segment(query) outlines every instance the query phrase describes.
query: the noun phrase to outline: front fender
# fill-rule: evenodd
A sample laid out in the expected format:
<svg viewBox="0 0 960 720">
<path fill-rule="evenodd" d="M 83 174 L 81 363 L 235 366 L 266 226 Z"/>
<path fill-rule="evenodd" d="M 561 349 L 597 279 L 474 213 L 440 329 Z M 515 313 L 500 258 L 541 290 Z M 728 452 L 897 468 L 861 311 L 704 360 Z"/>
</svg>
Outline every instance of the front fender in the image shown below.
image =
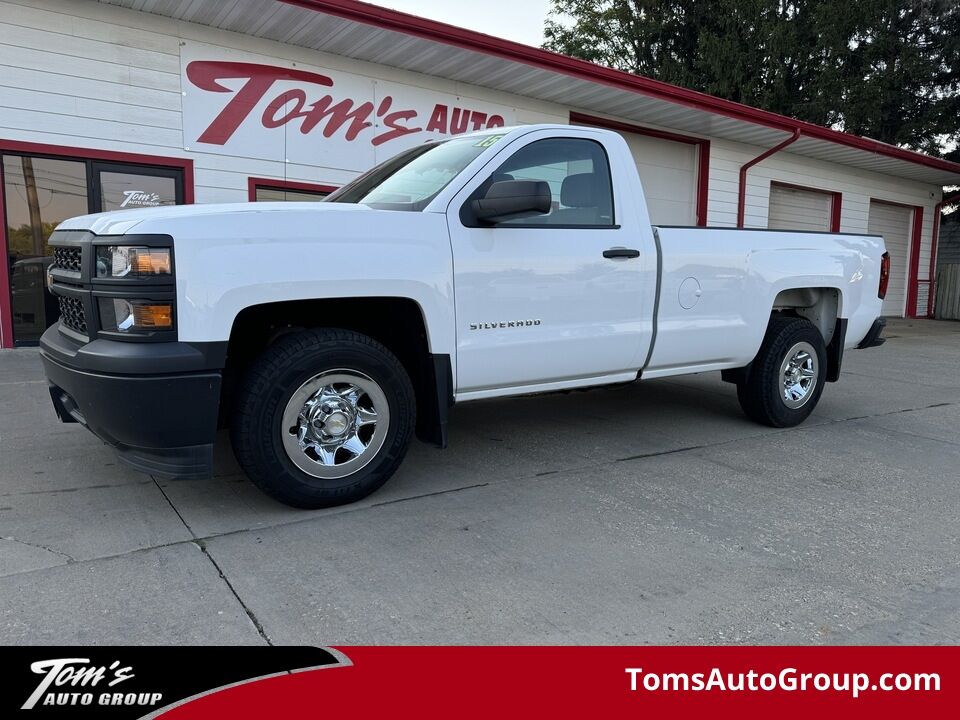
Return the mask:
<svg viewBox="0 0 960 720">
<path fill-rule="evenodd" d="M 186 341 L 228 341 L 236 316 L 247 307 L 268 303 L 296 300 L 367 297 L 399 297 L 415 301 L 423 312 L 431 352 L 454 355 L 453 270 L 445 217 L 430 213 L 381 211 L 354 206 L 323 203 L 268 203 L 234 206 L 219 213 L 169 218 L 157 222 L 174 238 L 179 340 Z M 149 231 L 141 223 L 136 232 Z"/>
</svg>

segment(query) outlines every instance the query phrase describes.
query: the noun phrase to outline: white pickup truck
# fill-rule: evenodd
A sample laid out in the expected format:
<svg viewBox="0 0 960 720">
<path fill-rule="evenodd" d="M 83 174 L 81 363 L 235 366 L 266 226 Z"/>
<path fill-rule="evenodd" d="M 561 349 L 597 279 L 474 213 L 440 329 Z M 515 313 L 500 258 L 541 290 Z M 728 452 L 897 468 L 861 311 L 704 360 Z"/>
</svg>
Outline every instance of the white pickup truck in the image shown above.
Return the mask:
<svg viewBox="0 0 960 720">
<path fill-rule="evenodd" d="M 720 370 L 724 380 L 736 383 L 741 407 L 752 420 L 778 427 L 796 425 L 812 412 L 827 381 L 838 380 L 844 350 L 882 344 L 881 306 L 890 260 L 879 237 L 848 234 L 651 226 L 636 165 L 624 140 L 613 132 L 582 127 L 538 125 L 471 134 L 415 147 L 381 164 L 321 202 L 206 205 L 121 211 L 68 219 L 49 238 L 55 252 L 47 282 L 60 300 L 62 319 L 43 335 L 40 351 L 59 418 L 83 423 L 136 468 L 167 478 L 210 475 L 216 429 L 227 425 L 240 466 L 261 489 L 289 505 L 316 508 L 354 501 L 378 489 L 399 467 L 413 435 L 444 447 L 449 406 L 455 403 Z"/>
</svg>

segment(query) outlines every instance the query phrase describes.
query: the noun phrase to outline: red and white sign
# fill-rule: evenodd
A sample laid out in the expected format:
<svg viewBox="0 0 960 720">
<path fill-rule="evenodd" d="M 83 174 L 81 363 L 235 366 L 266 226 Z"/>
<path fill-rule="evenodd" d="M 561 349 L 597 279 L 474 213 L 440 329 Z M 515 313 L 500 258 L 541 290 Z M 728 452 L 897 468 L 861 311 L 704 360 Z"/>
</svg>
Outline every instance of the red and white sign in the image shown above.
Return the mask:
<svg viewBox="0 0 960 720">
<path fill-rule="evenodd" d="M 433 139 L 515 123 L 515 109 L 474 99 L 350 73 L 344 73 L 190 42 L 181 51 L 184 145 L 192 150 L 361 171 L 405 149 Z"/>
</svg>

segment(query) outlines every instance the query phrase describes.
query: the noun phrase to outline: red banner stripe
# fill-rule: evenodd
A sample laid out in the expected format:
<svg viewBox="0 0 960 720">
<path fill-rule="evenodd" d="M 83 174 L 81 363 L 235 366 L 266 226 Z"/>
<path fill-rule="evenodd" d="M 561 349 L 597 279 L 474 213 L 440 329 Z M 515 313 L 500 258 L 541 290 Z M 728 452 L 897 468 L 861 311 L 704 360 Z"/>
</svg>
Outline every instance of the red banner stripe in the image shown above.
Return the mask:
<svg viewBox="0 0 960 720">
<path fill-rule="evenodd" d="M 165 720 L 281 717 L 286 718 L 361 717 L 415 714 L 422 717 L 559 717 L 634 716 L 642 714 L 701 717 L 719 712 L 749 717 L 776 713 L 776 718 L 810 718 L 812 713 L 875 718 L 911 711 L 942 718 L 960 709 L 960 648 L 792 647 L 357 647 L 340 649 L 354 665 L 270 678 L 205 696 L 160 715 Z M 807 691 L 779 687 L 772 690 L 649 690 L 650 685 L 694 683 L 696 675 L 749 676 L 750 672 L 784 677 L 788 685 L 809 674 Z M 938 674 L 940 690 L 884 691 L 872 688 L 885 676 L 891 682 Z M 864 677 L 869 677 L 869 685 L 861 690 L 815 690 L 812 678 Z M 630 690 L 635 679 L 639 688 Z"/>
</svg>

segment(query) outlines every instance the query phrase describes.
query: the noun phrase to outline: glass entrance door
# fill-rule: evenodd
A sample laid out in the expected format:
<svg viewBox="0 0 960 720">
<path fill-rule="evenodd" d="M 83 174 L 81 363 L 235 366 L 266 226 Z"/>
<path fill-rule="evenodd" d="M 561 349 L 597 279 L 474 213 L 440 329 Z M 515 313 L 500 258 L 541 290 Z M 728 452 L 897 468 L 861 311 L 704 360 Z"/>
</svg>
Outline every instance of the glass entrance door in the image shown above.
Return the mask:
<svg viewBox="0 0 960 720">
<path fill-rule="evenodd" d="M 89 213 L 89 205 L 86 162 L 39 157 L 4 155 L 2 164 L 8 270 L 10 283 L 10 304 L 15 343 L 29 344 L 37 341 L 45 329 L 57 320 L 59 313 L 57 301 L 46 289 L 45 277 L 47 268 L 52 261 L 52 252 L 47 245 L 47 240 L 57 224 L 70 217 Z"/>
<path fill-rule="evenodd" d="M 0 264 L 0 272 L 9 272 L 10 304 L 14 344 L 19 345 L 35 344 L 45 329 L 57 321 L 59 311 L 56 299 L 46 290 L 45 275 L 53 255 L 46 242 L 56 225 L 70 217 L 91 213 L 179 204 L 184 202 L 183 173 L 180 169 L 16 154 L 2 154 L 2 184 L 4 217 L 0 229 L 5 235 L 8 256 L 5 268 Z M 0 303 L 6 304 L 6 298 L 0 298 Z"/>
</svg>

